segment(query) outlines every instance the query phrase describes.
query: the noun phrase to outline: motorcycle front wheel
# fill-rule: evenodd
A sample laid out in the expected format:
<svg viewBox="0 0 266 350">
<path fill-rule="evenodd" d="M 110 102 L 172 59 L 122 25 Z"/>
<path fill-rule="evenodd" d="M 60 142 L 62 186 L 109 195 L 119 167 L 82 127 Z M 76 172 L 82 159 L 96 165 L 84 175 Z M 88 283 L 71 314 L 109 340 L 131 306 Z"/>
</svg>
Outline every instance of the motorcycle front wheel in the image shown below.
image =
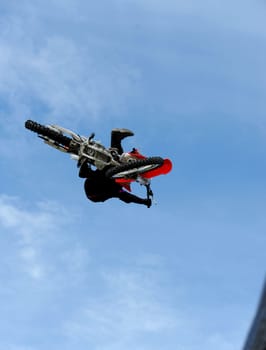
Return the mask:
<svg viewBox="0 0 266 350">
<path fill-rule="evenodd" d="M 132 161 L 128 163 L 113 167 L 107 170 L 105 174 L 107 178 L 112 178 L 116 179 L 123 178 L 136 178 L 137 176 L 149 171 L 157 168 L 163 165 L 164 160 L 160 157 L 149 157 L 144 159 Z"/>
<path fill-rule="evenodd" d="M 53 129 L 43 125 L 31 120 L 27 120 L 25 123 L 25 128 L 26 128 L 36 133 L 40 136 L 48 137 L 50 139 L 63 146 L 68 147 L 69 147 L 70 143 L 72 139 L 54 130 Z"/>
</svg>

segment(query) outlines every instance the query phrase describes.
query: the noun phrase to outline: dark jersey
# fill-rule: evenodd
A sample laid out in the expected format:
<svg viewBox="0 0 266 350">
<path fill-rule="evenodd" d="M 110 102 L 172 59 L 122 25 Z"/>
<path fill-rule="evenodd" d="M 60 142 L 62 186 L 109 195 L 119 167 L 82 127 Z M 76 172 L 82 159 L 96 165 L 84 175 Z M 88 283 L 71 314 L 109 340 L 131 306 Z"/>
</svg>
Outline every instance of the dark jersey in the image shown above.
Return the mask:
<svg viewBox="0 0 266 350">
<path fill-rule="evenodd" d="M 85 192 L 87 196 L 90 200 L 97 201 L 103 201 L 110 198 L 118 196 L 120 191 L 122 191 L 122 187 L 113 180 L 106 177 L 104 172 L 99 170 L 92 170 L 87 164 L 83 164 L 79 172 L 79 176 L 86 179 L 84 185 Z"/>
</svg>

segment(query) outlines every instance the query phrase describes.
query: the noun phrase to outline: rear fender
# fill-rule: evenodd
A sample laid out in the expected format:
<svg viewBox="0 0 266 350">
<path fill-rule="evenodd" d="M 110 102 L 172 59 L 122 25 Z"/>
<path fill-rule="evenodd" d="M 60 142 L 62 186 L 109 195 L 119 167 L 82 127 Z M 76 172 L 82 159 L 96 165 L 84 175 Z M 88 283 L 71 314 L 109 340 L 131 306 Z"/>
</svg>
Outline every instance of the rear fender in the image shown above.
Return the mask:
<svg viewBox="0 0 266 350">
<path fill-rule="evenodd" d="M 170 159 L 164 159 L 164 163 L 159 167 L 157 168 L 142 174 L 141 176 L 148 179 L 161 175 L 165 175 L 169 173 L 172 169 L 172 163 Z"/>
</svg>

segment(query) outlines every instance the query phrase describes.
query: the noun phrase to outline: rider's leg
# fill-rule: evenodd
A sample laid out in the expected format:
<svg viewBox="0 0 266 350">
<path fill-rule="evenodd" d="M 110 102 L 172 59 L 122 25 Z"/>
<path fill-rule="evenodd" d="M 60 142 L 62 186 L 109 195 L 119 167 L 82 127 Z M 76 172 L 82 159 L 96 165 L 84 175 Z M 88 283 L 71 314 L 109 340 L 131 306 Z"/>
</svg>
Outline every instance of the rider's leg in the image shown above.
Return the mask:
<svg viewBox="0 0 266 350">
<path fill-rule="evenodd" d="M 119 154 L 121 154 L 123 153 L 123 149 L 121 145 L 121 140 L 129 136 L 133 136 L 134 134 L 133 132 L 127 129 L 113 129 L 111 133 L 111 148 L 115 148 L 117 149 Z"/>
<path fill-rule="evenodd" d="M 141 198 L 123 190 L 120 190 L 117 195 L 118 198 L 123 201 L 127 203 L 133 203 L 146 205 L 149 209 L 151 205 L 152 204 L 151 199 L 144 198 L 146 199 Z"/>
<path fill-rule="evenodd" d="M 79 172 L 79 177 L 83 178 L 87 178 L 91 176 L 94 172 L 86 162 L 84 162 L 81 166 Z"/>
</svg>

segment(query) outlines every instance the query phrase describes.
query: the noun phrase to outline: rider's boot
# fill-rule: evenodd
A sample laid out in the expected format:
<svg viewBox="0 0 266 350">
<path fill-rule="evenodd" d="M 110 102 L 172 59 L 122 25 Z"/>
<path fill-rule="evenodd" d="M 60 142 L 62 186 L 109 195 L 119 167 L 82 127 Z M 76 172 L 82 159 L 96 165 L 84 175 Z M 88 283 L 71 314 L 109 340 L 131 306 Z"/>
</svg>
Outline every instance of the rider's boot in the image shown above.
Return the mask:
<svg viewBox="0 0 266 350">
<path fill-rule="evenodd" d="M 115 128 L 117 129 L 113 129 L 111 133 L 111 148 L 115 148 L 117 149 L 119 154 L 121 154 L 123 153 L 123 149 L 121 145 L 121 141 L 126 137 L 135 135 L 134 134 L 134 133 L 128 129 L 122 128 Z"/>
</svg>

